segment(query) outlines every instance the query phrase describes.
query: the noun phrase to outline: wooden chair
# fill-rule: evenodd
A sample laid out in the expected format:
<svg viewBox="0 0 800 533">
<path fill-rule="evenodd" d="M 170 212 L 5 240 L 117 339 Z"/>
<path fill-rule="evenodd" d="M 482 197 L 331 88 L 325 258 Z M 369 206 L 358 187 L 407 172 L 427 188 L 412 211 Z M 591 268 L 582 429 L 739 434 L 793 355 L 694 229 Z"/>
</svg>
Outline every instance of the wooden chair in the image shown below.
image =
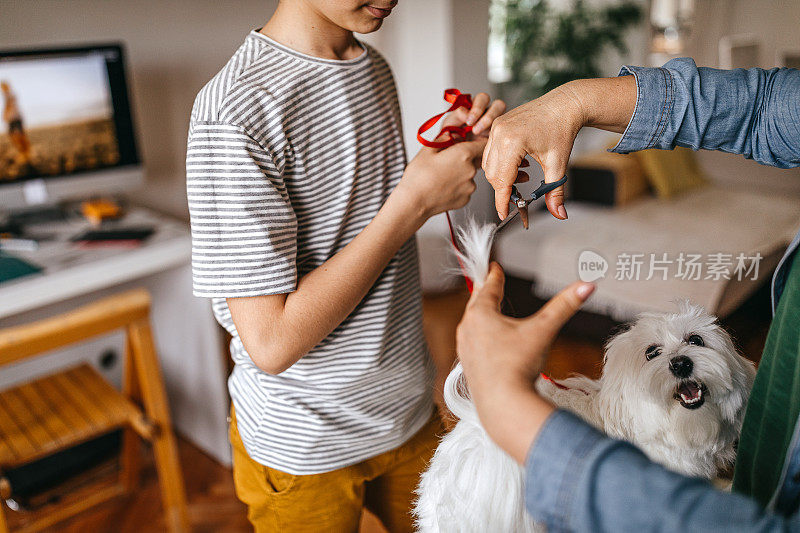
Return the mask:
<svg viewBox="0 0 800 533">
<path fill-rule="evenodd" d="M 110 486 L 84 488 L 47 507 L 48 512 L 24 525 L 22 531 L 38 531 L 109 499 L 133 491 L 138 483 L 140 438 L 152 442 L 166 520 L 172 531 L 189 531 L 183 479 L 178 459 L 175 437 L 171 427 L 167 399 L 153 341 L 149 320 L 150 296 L 145 290 L 132 290 L 82 307 L 74 311 L 30 324 L 0 330 L 0 367 L 58 348 L 121 329 L 126 333 L 126 351 L 122 393 L 113 388 L 89 364 L 83 364 L 4 391 L 0 392 L 0 498 L 7 499 L 13 490 L 2 471 L 20 466 L 117 429 L 124 429 L 119 478 Z M 0 500 L 0 533 L 8 532 L 9 525 Z"/>
</svg>

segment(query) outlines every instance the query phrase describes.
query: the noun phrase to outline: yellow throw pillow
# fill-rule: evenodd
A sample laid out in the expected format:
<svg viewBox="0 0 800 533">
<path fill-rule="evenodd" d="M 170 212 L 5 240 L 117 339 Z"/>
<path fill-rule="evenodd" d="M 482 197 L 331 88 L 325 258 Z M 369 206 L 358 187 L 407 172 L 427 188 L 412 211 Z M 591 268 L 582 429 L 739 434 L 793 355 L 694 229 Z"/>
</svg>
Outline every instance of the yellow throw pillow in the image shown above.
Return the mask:
<svg viewBox="0 0 800 533">
<path fill-rule="evenodd" d="M 646 174 L 648 180 L 658 196 L 663 199 L 670 198 L 687 191 L 707 184 L 708 180 L 696 160 L 694 152 L 690 148 L 677 147 L 673 150 L 667 150 L 653 149 L 640 151 L 635 153 Z"/>
</svg>

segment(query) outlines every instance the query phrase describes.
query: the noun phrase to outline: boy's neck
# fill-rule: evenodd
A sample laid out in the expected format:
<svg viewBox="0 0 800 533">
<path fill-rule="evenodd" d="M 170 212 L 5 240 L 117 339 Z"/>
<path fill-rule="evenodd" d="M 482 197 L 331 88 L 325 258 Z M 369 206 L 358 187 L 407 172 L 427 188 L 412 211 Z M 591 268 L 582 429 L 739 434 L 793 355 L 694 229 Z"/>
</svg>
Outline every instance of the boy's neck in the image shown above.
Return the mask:
<svg viewBox="0 0 800 533">
<path fill-rule="evenodd" d="M 342 60 L 354 59 L 363 53 L 363 48 L 359 45 L 352 32 L 339 26 L 334 23 L 303 0 L 288 2 L 280 2 L 274 14 L 259 32 L 264 35 L 299 52 L 312 56 L 325 59 Z"/>
</svg>

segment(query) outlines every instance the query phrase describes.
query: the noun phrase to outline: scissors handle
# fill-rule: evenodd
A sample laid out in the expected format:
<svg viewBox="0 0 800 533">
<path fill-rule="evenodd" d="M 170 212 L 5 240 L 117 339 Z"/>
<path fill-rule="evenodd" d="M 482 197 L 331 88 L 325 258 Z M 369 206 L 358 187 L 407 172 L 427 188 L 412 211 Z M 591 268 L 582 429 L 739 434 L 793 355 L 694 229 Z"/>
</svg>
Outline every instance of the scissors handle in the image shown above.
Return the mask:
<svg viewBox="0 0 800 533">
<path fill-rule="evenodd" d="M 565 184 L 567 180 L 567 175 L 563 175 L 565 176 L 559 180 L 555 182 L 550 183 L 546 183 L 542 179 L 540 186 L 532 193 L 531 197 L 531 201 L 537 200 L 543 196 L 547 193 Z"/>
</svg>

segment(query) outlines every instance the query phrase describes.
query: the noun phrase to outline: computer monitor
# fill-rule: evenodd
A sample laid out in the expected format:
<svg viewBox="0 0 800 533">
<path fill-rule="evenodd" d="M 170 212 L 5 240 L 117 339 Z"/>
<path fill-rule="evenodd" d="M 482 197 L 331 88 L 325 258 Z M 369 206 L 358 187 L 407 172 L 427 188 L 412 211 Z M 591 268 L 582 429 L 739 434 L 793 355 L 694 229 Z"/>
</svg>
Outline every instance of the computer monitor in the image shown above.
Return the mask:
<svg viewBox="0 0 800 533">
<path fill-rule="evenodd" d="M 126 81 L 123 48 L 119 43 L 52 49 L 0 51 L 0 208 L 15 209 L 34 203 L 54 203 L 59 200 L 119 192 L 140 186 L 143 180 L 143 170 L 138 153 Z"/>
</svg>

